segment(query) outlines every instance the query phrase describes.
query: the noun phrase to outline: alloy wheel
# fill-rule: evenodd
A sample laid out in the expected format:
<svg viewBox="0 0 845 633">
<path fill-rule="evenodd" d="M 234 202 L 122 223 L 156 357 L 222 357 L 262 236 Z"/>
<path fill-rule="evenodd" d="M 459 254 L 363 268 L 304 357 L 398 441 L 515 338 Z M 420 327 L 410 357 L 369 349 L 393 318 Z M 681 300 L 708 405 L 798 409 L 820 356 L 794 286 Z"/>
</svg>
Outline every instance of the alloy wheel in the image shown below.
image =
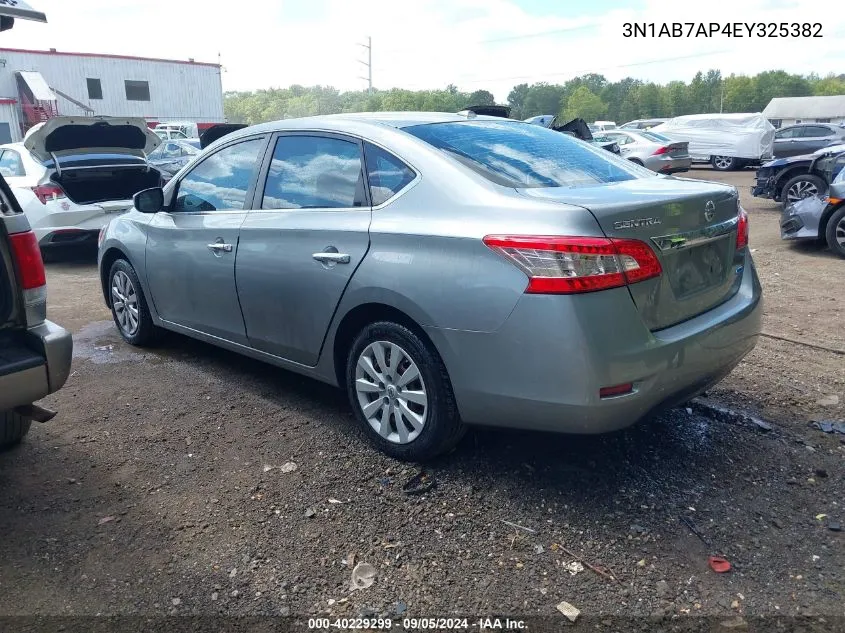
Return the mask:
<svg viewBox="0 0 845 633">
<path fill-rule="evenodd" d="M 368 424 L 387 441 L 397 444 L 406 444 L 416 439 L 423 430 L 426 422 L 429 402 L 426 387 L 418 366 L 407 352 L 396 344 L 386 341 L 376 341 L 367 346 L 358 357 L 355 375 L 355 388 L 359 405 Z"/>
<path fill-rule="evenodd" d="M 138 331 L 140 320 L 137 292 L 132 281 L 124 271 L 119 270 L 113 275 L 111 287 L 112 306 L 120 329 L 128 336 L 134 336 Z"/>
<path fill-rule="evenodd" d="M 714 159 L 715 166 L 720 169 L 725 170 L 729 169 L 731 167 L 733 158 L 725 156 L 716 156 Z"/>
<path fill-rule="evenodd" d="M 790 202 L 796 202 L 806 198 L 818 195 L 818 189 L 812 181 L 800 180 L 792 185 L 787 192 L 787 200 Z"/>
<path fill-rule="evenodd" d="M 845 215 L 839 221 L 834 229 L 834 238 L 839 246 L 845 249 Z"/>
</svg>

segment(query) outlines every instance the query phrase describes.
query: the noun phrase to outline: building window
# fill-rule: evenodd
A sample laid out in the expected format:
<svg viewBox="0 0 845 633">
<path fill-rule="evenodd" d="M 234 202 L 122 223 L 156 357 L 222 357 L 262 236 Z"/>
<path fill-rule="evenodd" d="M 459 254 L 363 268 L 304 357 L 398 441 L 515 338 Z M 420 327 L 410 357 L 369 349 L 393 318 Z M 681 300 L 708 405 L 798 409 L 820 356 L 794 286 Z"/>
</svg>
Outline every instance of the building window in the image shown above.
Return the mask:
<svg viewBox="0 0 845 633">
<path fill-rule="evenodd" d="M 816 122 L 819 123 L 831 123 L 831 119 L 829 118 L 819 118 L 821 119 L 816 119 Z"/>
<path fill-rule="evenodd" d="M 776 128 L 780 128 L 782 124 L 782 119 L 770 119 L 770 123 Z"/>
<path fill-rule="evenodd" d="M 88 98 L 91 100 L 102 100 L 103 96 L 101 82 L 100 78 L 86 78 L 87 84 Z"/>
<path fill-rule="evenodd" d="M 149 85 L 147 81 L 125 80 L 125 85 L 126 99 L 130 101 L 150 101 L 150 96 Z"/>
</svg>

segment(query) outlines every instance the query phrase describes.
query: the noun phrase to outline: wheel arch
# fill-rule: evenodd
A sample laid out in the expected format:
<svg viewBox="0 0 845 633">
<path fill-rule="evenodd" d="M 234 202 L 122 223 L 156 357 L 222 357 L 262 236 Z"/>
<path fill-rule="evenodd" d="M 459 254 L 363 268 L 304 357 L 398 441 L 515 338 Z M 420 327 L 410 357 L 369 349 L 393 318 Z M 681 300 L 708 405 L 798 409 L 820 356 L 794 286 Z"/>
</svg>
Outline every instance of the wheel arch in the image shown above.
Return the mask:
<svg viewBox="0 0 845 633">
<path fill-rule="evenodd" d="M 833 215 L 838 211 L 843 208 L 845 208 L 845 203 L 841 203 L 838 205 L 830 208 L 825 211 L 821 217 L 819 223 L 819 236 L 821 239 L 825 239 L 828 224 Z"/>
<path fill-rule="evenodd" d="M 115 262 L 119 259 L 124 259 L 131 263 L 130 259 L 122 249 L 116 246 L 110 246 L 103 254 L 100 260 L 99 274 L 100 278 L 101 288 L 106 305 L 111 309 L 111 303 L 110 294 L 108 290 L 108 275 Z"/>
<path fill-rule="evenodd" d="M 345 376 L 347 355 L 357 334 L 369 324 L 380 321 L 391 321 L 406 327 L 428 344 L 443 360 L 443 356 L 437 346 L 420 323 L 404 311 L 392 305 L 375 301 L 358 304 L 348 311 L 339 322 L 334 334 L 330 350 L 333 363 L 334 376 L 339 386 L 343 387 L 347 381 Z"/>
<path fill-rule="evenodd" d="M 779 196 L 783 187 L 788 181 L 797 176 L 809 174 L 809 164 L 800 164 L 796 165 L 793 165 L 785 169 L 779 174 L 776 176 L 775 183 L 775 190 L 777 195 Z"/>
</svg>

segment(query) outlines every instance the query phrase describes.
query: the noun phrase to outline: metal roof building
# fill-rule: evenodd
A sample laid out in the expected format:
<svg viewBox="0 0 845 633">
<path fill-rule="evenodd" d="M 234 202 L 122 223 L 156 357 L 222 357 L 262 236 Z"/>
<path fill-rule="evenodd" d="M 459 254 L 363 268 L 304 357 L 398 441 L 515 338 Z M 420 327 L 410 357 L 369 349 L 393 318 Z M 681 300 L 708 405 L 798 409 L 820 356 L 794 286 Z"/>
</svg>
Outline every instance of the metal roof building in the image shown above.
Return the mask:
<svg viewBox="0 0 845 633">
<path fill-rule="evenodd" d="M 824 123 L 845 124 L 845 95 L 838 95 L 834 96 L 815 96 L 775 98 L 764 108 L 763 115 L 771 121 L 777 127 L 799 123 L 815 122 Z"/>
<path fill-rule="evenodd" d="M 29 127 L 56 115 L 87 116 L 120 116 L 145 118 L 150 124 L 175 120 L 196 122 L 201 129 L 224 121 L 220 64 L 100 54 L 59 52 L 55 50 L 41 51 L 0 48 L 0 142 L 18 141 Z"/>
</svg>

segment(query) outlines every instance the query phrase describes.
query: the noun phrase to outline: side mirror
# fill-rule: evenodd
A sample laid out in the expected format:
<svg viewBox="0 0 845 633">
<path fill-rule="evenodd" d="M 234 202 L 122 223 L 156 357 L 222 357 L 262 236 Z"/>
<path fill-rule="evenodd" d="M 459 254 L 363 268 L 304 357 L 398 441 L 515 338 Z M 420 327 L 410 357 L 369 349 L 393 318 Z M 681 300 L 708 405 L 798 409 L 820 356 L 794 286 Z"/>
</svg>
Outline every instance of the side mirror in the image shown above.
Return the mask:
<svg viewBox="0 0 845 633">
<path fill-rule="evenodd" d="M 162 187 L 157 187 L 144 190 L 134 195 L 134 206 L 139 212 L 153 214 L 163 209 L 164 204 L 164 195 Z"/>
</svg>

